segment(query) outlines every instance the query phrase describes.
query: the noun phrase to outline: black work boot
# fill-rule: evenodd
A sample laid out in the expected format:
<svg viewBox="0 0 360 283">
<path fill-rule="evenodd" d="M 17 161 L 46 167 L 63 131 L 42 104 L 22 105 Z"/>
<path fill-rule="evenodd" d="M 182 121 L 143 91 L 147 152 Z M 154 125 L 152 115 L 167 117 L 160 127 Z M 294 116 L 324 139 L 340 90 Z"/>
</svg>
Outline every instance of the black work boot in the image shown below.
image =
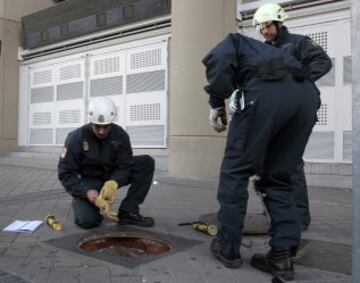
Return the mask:
<svg viewBox="0 0 360 283">
<path fill-rule="evenodd" d="M 276 250 L 272 248 L 270 251 L 265 254 L 254 254 L 251 260 L 251 265 L 257 269 L 265 272 L 270 273 L 274 276 L 287 281 L 294 279 L 294 273 L 293 264 L 291 256 L 291 249 L 286 249 Z"/>
<path fill-rule="evenodd" d="M 237 268 L 241 266 L 243 262 L 241 257 L 240 253 L 238 253 L 235 255 L 227 255 L 223 254 L 218 243 L 217 238 L 214 238 L 211 243 L 210 249 L 213 256 L 223 263 L 224 266 L 230 268 Z"/>
<path fill-rule="evenodd" d="M 125 212 L 119 212 L 119 220 L 118 224 L 121 225 L 130 225 L 144 227 L 150 227 L 154 226 L 155 223 L 153 218 L 151 217 L 145 217 L 143 216 L 139 213 L 128 212 L 124 213 Z"/>
</svg>

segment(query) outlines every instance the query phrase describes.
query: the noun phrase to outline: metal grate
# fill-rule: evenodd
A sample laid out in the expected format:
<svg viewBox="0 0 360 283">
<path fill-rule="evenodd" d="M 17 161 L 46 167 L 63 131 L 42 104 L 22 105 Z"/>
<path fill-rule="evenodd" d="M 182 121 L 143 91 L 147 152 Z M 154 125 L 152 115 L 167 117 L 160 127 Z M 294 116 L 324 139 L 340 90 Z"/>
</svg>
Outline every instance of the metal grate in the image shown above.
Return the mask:
<svg viewBox="0 0 360 283">
<path fill-rule="evenodd" d="M 49 112 L 36 112 L 34 113 L 33 114 L 33 121 L 32 125 L 48 125 L 52 123 L 51 114 L 53 113 Z"/>
<path fill-rule="evenodd" d="M 80 64 L 76 64 L 76 65 L 65 66 L 60 68 L 59 73 L 59 79 L 61 80 L 65 80 L 79 78 L 81 77 L 81 66 Z"/>
<path fill-rule="evenodd" d="M 137 146 L 164 146 L 165 144 L 165 126 L 161 125 L 153 125 L 151 126 L 130 126 L 126 127 L 126 130 L 130 137 L 132 145 Z"/>
<path fill-rule="evenodd" d="M 59 112 L 59 123 L 61 124 L 65 124 L 80 123 L 80 119 L 81 113 L 80 109 L 77 109 L 73 110 L 64 110 Z"/>
<path fill-rule="evenodd" d="M 130 121 L 141 121 L 156 120 L 160 120 L 160 103 L 155 103 L 157 104 L 148 104 L 134 105 L 130 105 Z"/>
<path fill-rule="evenodd" d="M 30 129 L 30 144 L 44 144 L 48 145 L 53 143 L 53 129 L 49 128 L 51 129 Z"/>
<path fill-rule="evenodd" d="M 83 82 L 74 82 L 76 83 L 62 84 L 57 86 L 57 101 L 68 100 L 77 99 L 81 99 L 83 96 L 84 86 L 83 88 L 84 84 Z"/>
<path fill-rule="evenodd" d="M 96 60 L 94 66 L 94 74 L 97 75 L 102 74 L 115 73 L 120 71 L 120 57 L 118 56 L 115 57 L 107 58 L 106 59 Z"/>
<path fill-rule="evenodd" d="M 161 65 L 161 49 L 154 49 L 156 50 L 152 50 L 131 54 L 131 70 L 148 67 L 158 66 Z"/>
<path fill-rule="evenodd" d="M 63 145 L 69 133 L 75 129 L 77 128 L 57 128 L 56 131 L 56 144 L 61 145 Z"/>
<path fill-rule="evenodd" d="M 113 77 L 101 79 L 91 80 L 90 85 L 90 96 L 93 97 L 101 96 L 116 95 L 122 94 L 123 83 L 122 76 L 116 76 L 118 77 Z"/>
<path fill-rule="evenodd" d="M 36 84 L 51 83 L 52 81 L 52 70 L 43 70 L 45 71 L 41 71 L 35 72 L 33 74 L 33 80 L 32 82 L 35 86 Z"/>
<path fill-rule="evenodd" d="M 53 86 L 51 86 L 49 87 L 35 88 L 31 89 L 31 98 L 30 100 L 31 104 L 39 103 L 52 102 L 54 99 L 54 94 L 53 96 L 54 90 Z"/>
<path fill-rule="evenodd" d="M 154 91 L 160 91 L 165 89 L 165 70 L 159 70 L 161 71 L 146 72 L 144 73 L 128 75 L 127 78 L 127 93 L 136 93 Z"/>
<path fill-rule="evenodd" d="M 344 85 L 351 85 L 352 83 L 352 56 L 345 56 L 343 59 L 343 81 Z"/>
<path fill-rule="evenodd" d="M 334 158 L 334 132 L 313 132 L 310 137 L 308 144 L 307 144 L 304 156 L 305 159 L 326 159 L 333 160 Z"/>
<path fill-rule="evenodd" d="M 318 122 L 317 121 L 316 126 L 327 126 L 328 114 L 327 104 L 322 104 L 320 108 L 317 112 Z"/>
<path fill-rule="evenodd" d="M 327 51 L 328 43 L 328 33 L 327 31 L 324 31 L 320 32 L 310 33 L 306 34 L 306 35 L 313 39 L 316 43 L 320 45 L 325 51 Z"/>
</svg>

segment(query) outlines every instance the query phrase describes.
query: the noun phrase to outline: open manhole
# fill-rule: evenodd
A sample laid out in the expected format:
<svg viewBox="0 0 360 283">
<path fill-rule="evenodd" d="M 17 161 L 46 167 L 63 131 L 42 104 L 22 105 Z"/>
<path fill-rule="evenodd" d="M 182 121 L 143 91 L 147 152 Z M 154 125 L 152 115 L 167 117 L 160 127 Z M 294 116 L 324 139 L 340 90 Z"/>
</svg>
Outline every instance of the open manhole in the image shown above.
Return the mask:
<svg viewBox="0 0 360 283">
<path fill-rule="evenodd" d="M 130 226 L 125 226 L 112 225 L 107 227 L 101 227 L 101 229 L 95 229 L 85 233 L 76 233 L 48 240 L 44 242 L 55 247 L 96 259 L 120 265 L 127 268 L 134 268 L 139 265 L 148 263 L 154 260 L 180 252 L 197 245 L 203 242 L 173 235 L 160 233 L 153 231 L 140 229 Z"/>
<path fill-rule="evenodd" d="M 90 237 L 80 241 L 79 245 L 81 249 L 87 252 L 104 252 L 105 250 L 111 253 L 129 257 L 133 258 L 137 258 L 143 255 L 158 255 L 167 252 L 171 250 L 170 244 L 169 244 L 164 241 L 152 238 L 148 236 L 144 237 L 139 236 L 129 234 L 131 235 L 106 235 L 99 237 Z"/>
</svg>

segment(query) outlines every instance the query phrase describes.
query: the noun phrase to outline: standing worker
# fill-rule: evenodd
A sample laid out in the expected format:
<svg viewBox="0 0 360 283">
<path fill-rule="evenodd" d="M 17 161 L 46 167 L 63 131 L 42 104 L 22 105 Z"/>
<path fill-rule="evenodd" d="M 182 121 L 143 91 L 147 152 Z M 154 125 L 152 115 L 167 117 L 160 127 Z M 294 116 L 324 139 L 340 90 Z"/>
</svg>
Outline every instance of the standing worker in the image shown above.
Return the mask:
<svg viewBox="0 0 360 283">
<path fill-rule="evenodd" d="M 301 62 L 306 76 L 310 81 L 314 82 L 326 74 L 331 69 L 332 65 L 331 60 L 322 47 L 317 44 L 309 37 L 302 35 L 289 33 L 287 27 L 282 24 L 288 17 L 283 8 L 277 4 L 271 3 L 267 3 L 258 8 L 254 15 L 253 24 L 264 38 L 266 43 L 283 50 L 294 57 Z M 295 192 L 295 201 L 299 217 L 301 222 L 302 230 L 307 230 L 311 220 L 309 205 L 308 192 L 304 169 L 304 163 L 302 159 L 297 166 L 292 178 L 292 182 Z"/>
<path fill-rule="evenodd" d="M 220 132 L 226 130 L 227 122 L 224 100 L 229 97 L 234 90 L 241 89 L 241 94 L 238 98 L 238 108 L 234 114 L 228 131 L 226 147 L 221 169 L 217 196 L 220 206 L 218 213 L 219 233 L 211 244 L 211 253 L 227 267 L 239 267 L 242 263 L 240 252 L 240 246 L 248 198 L 247 186 L 250 177 L 256 174 L 261 176 L 261 188 L 266 190 L 267 206 L 271 217 L 270 250 L 267 254 L 255 255 L 252 260 L 256 262 L 256 268 L 270 272 L 286 280 L 294 279 L 292 256 L 297 250 L 301 235 L 301 227 L 294 204 L 294 193 L 290 177 L 295 168 L 300 162 L 307 142 L 316 120 L 316 111 L 320 102 L 318 92 L 314 84 L 305 77 L 301 63 L 291 56 L 281 50 L 239 34 L 230 34 L 213 49 L 203 60 L 206 70 L 206 76 L 209 84 L 204 89 L 209 94 L 210 114 L 209 118 L 210 124 L 215 131 Z"/>
<path fill-rule="evenodd" d="M 117 221 L 121 224 L 126 224 L 145 227 L 155 226 L 153 218 L 142 216 L 139 212 L 139 206 L 144 200 L 151 186 L 155 165 L 153 158 L 147 155 L 133 156 L 128 134 L 119 126 L 112 123 L 115 116 L 115 107 L 113 101 L 106 97 L 98 97 L 90 101 L 88 114 L 90 123 L 79 128 L 70 133 L 67 138 L 59 160 L 58 169 L 58 176 L 61 183 L 69 194 L 73 197 L 72 205 L 76 224 L 82 228 L 87 229 L 98 226 L 103 220 L 101 212 L 113 220 Z M 111 211 L 111 206 L 115 200 L 117 189 L 130 184 L 131 185 L 117 212 Z"/>
</svg>

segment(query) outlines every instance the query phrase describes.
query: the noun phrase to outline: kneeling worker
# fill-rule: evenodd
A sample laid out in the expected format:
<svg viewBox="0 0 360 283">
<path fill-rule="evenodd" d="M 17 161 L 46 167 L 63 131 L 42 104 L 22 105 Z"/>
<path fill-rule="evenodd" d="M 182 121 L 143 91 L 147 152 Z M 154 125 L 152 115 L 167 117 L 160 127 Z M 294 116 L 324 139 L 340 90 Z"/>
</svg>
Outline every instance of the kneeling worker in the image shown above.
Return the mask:
<svg viewBox="0 0 360 283">
<path fill-rule="evenodd" d="M 68 136 L 61 154 L 58 166 L 58 176 L 61 183 L 69 194 L 73 197 L 72 205 L 76 224 L 82 228 L 87 229 L 98 226 L 104 220 L 101 212 L 118 223 L 146 227 L 154 226 L 154 218 L 142 216 L 139 212 L 139 205 L 143 203 L 151 185 L 155 166 L 153 158 L 147 155 L 133 156 L 132 150 L 128 134 L 119 126 L 112 123 L 115 115 L 115 105 L 111 99 L 104 97 L 98 97 L 90 101 L 88 114 L 90 123 L 83 126 L 71 132 Z M 110 207 L 115 200 L 117 188 L 131 184 L 126 196 L 119 208 L 118 212 L 111 211 Z"/>
</svg>

